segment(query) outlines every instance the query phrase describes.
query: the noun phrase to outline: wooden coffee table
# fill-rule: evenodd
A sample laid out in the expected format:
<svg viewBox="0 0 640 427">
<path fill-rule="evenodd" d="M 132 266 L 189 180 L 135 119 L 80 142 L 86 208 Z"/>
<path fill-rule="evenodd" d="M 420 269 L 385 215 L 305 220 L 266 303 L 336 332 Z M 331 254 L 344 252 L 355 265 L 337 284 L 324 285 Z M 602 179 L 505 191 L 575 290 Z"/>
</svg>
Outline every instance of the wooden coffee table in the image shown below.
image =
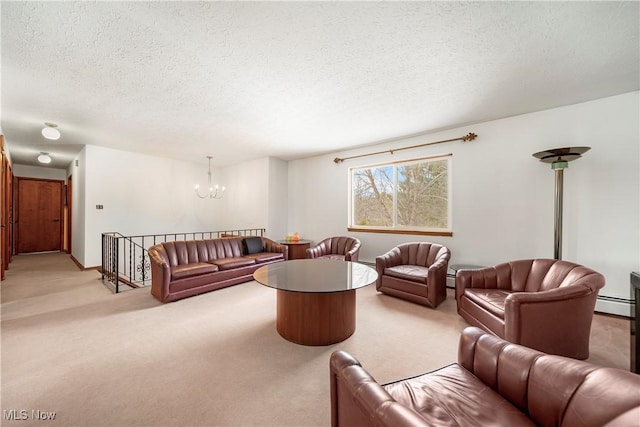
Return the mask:
<svg viewBox="0 0 640 427">
<path fill-rule="evenodd" d="M 355 290 L 374 283 L 377 278 L 376 270 L 359 263 L 336 260 L 308 259 L 299 259 L 270 264 L 262 267 L 254 272 L 254 278 L 257 282 L 277 290 L 276 328 L 279 334 L 284 338 L 297 344 L 315 346 L 328 345 L 343 341 L 354 333 L 356 322 L 356 305 Z"/>
</svg>

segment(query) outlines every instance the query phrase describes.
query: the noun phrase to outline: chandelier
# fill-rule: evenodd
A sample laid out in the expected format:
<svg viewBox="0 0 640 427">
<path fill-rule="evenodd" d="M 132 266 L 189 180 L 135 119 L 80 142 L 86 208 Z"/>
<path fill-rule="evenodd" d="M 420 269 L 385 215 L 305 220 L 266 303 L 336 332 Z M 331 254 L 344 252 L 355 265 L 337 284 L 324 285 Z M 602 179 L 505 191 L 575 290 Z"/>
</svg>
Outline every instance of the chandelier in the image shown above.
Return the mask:
<svg viewBox="0 0 640 427">
<path fill-rule="evenodd" d="M 212 186 L 211 181 L 211 160 L 214 156 L 206 156 L 208 160 L 208 193 L 202 195 L 199 191 L 200 186 L 197 183 L 194 188 L 194 189 L 198 197 L 202 199 L 208 198 L 211 199 L 221 199 L 223 196 L 226 189 L 223 185 L 221 188 L 218 185 Z"/>
</svg>

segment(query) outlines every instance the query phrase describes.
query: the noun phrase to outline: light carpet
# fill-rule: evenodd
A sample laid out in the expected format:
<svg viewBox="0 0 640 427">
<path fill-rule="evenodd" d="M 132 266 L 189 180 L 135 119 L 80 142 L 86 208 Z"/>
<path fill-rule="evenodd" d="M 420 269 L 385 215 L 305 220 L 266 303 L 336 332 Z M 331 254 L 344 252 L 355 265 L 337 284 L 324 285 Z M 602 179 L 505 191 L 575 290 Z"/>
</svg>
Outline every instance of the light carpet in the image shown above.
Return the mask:
<svg viewBox="0 0 640 427">
<path fill-rule="evenodd" d="M 96 426 L 330 426 L 329 355 L 339 349 L 353 353 L 380 383 L 426 372 L 456 361 L 458 336 L 466 324 L 457 314 L 451 289 L 447 300 L 435 310 L 377 293 L 373 285 L 357 291 L 357 326 L 353 337 L 332 346 L 310 347 L 293 344 L 280 337 L 275 328 L 276 292 L 253 281 L 168 304 L 158 303 L 145 288 L 114 294 L 102 284 L 98 271 L 79 271 L 66 253 L 15 256 L 1 286 L 1 381 L 2 425 Z M 629 369 L 629 320 L 596 314 L 592 334 L 590 362 Z M 55 420 L 37 420 L 38 412 L 55 412 Z M 26 415 L 24 420 L 8 420 Z"/>
</svg>

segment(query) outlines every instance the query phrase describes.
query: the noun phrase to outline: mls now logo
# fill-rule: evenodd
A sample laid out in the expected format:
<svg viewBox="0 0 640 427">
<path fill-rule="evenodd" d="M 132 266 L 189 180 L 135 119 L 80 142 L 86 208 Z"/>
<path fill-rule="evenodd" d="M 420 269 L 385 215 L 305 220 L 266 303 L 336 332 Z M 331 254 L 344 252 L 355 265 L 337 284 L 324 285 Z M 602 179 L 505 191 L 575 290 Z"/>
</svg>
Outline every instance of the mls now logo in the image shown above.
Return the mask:
<svg viewBox="0 0 640 427">
<path fill-rule="evenodd" d="M 52 412 L 37 410 L 33 410 L 29 411 L 25 409 L 13 409 L 9 410 L 3 410 L 3 416 L 4 420 L 11 421 L 15 421 L 30 420 L 28 419 L 43 421 L 50 420 L 54 420 L 56 416 L 56 412 Z"/>
<path fill-rule="evenodd" d="M 9 421 L 14 420 L 25 420 L 29 419 L 29 411 L 25 410 L 22 410 L 13 409 L 9 410 L 4 410 L 3 413 L 3 417 L 4 419 Z"/>
</svg>

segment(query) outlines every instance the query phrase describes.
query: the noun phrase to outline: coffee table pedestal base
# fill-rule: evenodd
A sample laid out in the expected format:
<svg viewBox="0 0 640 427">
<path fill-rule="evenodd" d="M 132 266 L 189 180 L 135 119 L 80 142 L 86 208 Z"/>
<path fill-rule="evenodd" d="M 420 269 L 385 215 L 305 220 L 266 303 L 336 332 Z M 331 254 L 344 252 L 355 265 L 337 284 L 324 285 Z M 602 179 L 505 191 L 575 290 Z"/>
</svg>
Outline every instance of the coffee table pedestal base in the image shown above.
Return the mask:
<svg viewBox="0 0 640 427">
<path fill-rule="evenodd" d="M 321 346 L 328 345 L 343 341 L 354 333 L 356 322 L 356 299 L 355 290 L 321 293 L 296 292 L 283 290 L 277 290 L 277 330 L 280 335 L 287 340 L 297 344 L 313 346 Z"/>
</svg>

